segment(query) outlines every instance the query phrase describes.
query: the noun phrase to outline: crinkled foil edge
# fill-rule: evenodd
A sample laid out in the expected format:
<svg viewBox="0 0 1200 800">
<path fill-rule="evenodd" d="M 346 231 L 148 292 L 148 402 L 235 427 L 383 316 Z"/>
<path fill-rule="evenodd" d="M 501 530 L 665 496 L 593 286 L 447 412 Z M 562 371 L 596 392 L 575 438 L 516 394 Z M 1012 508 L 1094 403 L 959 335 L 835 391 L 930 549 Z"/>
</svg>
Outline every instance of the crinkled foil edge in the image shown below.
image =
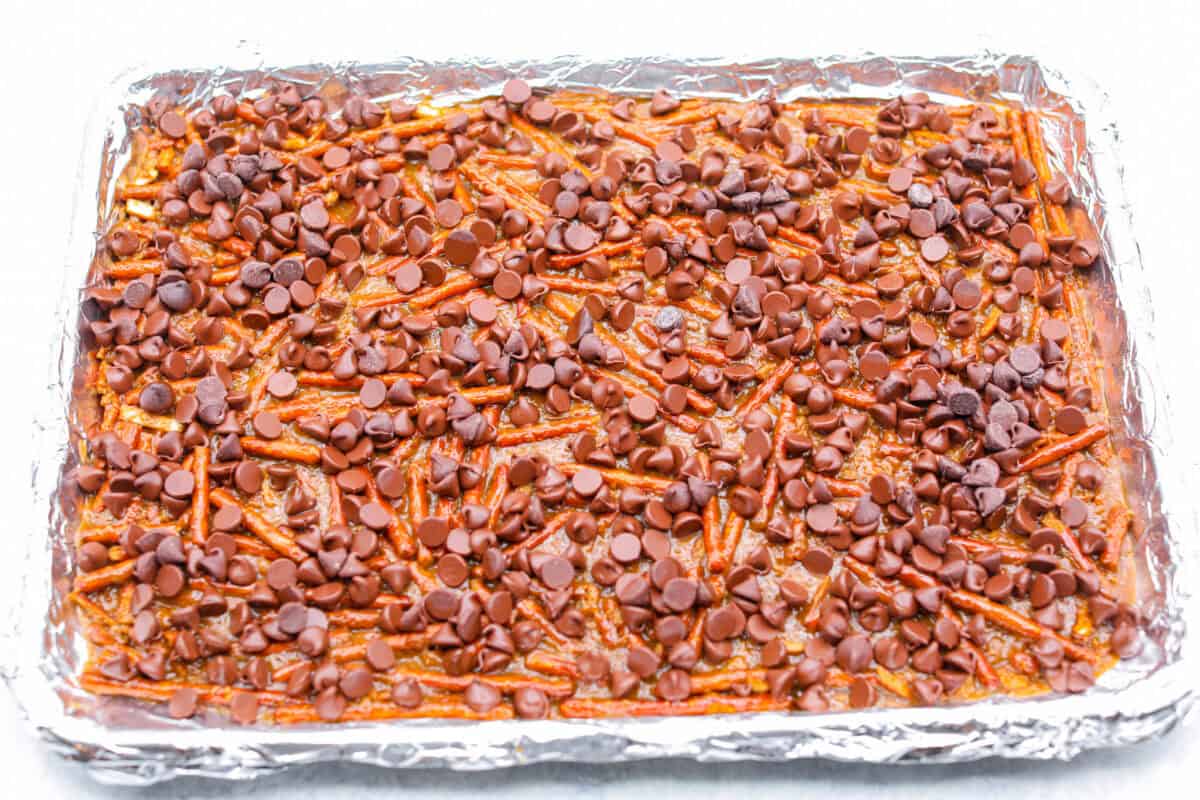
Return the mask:
<svg viewBox="0 0 1200 800">
<path fill-rule="evenodd" d="M 165 70 L 149 64 L 119 75 L 95 101 L 74 186 L 75 198 L 57 313 L 47 328 L 51 367 L 36 428 L 32 488 L 34 529 L 28 532 L 28 557 L 14 567 L 23 589 L 12 630 L 3 634 L 3 674 L 31 727 L 62 756 L 83 763 L 98 781 L 144 786 L 185 774 L 243 780 L 301 764 L 335 760 L 385 766 L 479 770 L 549 761 L 604 763 L 666 757 L 713 761 L 819 758 L 864 762 L 959 762 L 991 756 L 1066 760 L 1086 750 L 1132 743 L 1166 733 L 1182 720 L 1195 700 L 1196 637 L 1185 637 L 1185 623 L 1197 601 L 1188 588 L 1197 575 L 1196 512 L 1189 502 L 1194 464 L 1173 443 L 1159 357 L 1172 332 L 1156 330 L 1122 175 L 1118 131 L 1103 93 L 1086 79 L 1065 77 L 1030 58 L 987 53 L 949 58 L 892 58 L 868 54 L 771 60 L 641 58 L 602 63 L 573 57 L 527 62 L 397 60 L 386 64 L 345 63 L 277 68 L 262 53 L 242 48 L 210 70 Z M 69 588 L 68 514 L 57 488 L 80 436 L 69 411 L 77 389 L 79 295 L 112 202 L 112 186 L 128 146 L 125 114 L 157 89 L 171 89 L 188 102 L 222 88 L 237 92 L 280 78 L 315 87 L 335 100 L 348 87 L 378 95 L 436 96 L 448 102 L 494 92 L 513 74 L 545 87 L 592 87 L 642 94 L 664 86 L 684 95 L 756 97 L 774 87 L 780 97 L 887 97 L 901 91 L 924 90 L 940 101 L 1017 100 L 1046 114 L 1046 144 L 1101 234 L 1103 259 L 1088 301 L 1097 321 L 1098 345 L 1109 369 L 1108 399 L 1123 454 L 1131 502 L 1138 520 L 1135 548 L 1142 575 L 1140 593 L 1147 620 L 1144 654 L 1107 672 L 1094 689 L 1080 696 L 993 700 L 972 705 L 817 714 L 765 714 L 623 720 L 461 723 L 432 720 L 302 727 L 216 727 L 170 721 L 131 701 L 93 698 L 71 682 L 85 650 L 62 601 Z M 120 725 L 114 724 L 108 703 L 121 703 Z"/>
</svg>

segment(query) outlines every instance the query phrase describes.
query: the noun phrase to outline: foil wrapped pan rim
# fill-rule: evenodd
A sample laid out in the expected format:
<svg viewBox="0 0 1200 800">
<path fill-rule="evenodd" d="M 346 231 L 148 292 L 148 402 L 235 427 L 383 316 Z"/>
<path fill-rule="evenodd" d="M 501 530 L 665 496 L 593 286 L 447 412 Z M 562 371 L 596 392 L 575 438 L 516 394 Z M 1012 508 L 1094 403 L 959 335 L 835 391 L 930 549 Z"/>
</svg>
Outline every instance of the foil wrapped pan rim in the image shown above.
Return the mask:
<svg viewBox="0 0 1200 800">
<path fill-rule="evenodd" d="M 243 780 L 306 763 L 341 761 L 385 766 L 480 770 L 551 761 L 602 763 L 671 757 L 710 761 L 824 758 L 842 761 L 948 763 L 993 756 L 1065 760 L 1089 749 L 1127 744 L 1164 734 L 1184 718 L 1195 702 L 1196 637 L 1187 637 L 1185 620 L 1196 608 L 1197 597 L 1187 588 L 1200 573 L 1200 554 L 1189 542 L 1200 527 L 1191 504 L 1193 463 L 1174 463 L 1168 399 L 1161 389 L 1152 309 L 1124 189 L 1117 130 L 1102 90 L 1086 79 L 1068 78 L 1028 57 L 988 53 L 943 58 L 889 57 L 866 53 L 805 59 L 637 58 L 601 62 L 570 56 L 526 62 L 416 60 L 281 67 L 296 54 L 268 54 L 242 45 L 216 61 L 231 66 L 202 70 L 143 64 L 120 73 L 94 101 L 79 166 L 57 313 L 46 331 L 52 347 L 42 415 L 34 429 L 35 447 L 28 557 L 10 568 L 23 589 L 12 629 L 0 634 L 6 647 L 0 668 L 29 725 L 62 756 L 85 764 L 96 779 L 112 784 L 145 785 L 184 775 Z M 495 92 L 514 73 L 537 85 L 644 94 L 660 85 L 690 96 L 758 97 L 773 87 L 783 101 L 802 97 L 877 98 L 908 90 L 927 91 L 936 101 L 1018 100 L 1047 114 L 1053 125 L 1046 138 L 1053 164 L 1067 175 L 1100 230 L 1111 309 L 1124 338 L 1113 388 L 1130 429 L 1131 469 L 1145 477 L 1143 526 L 1137 538 L 1146 573 L 1147 646 L 1141 657 L 1110 670 L 1088 694 L 1020 699 L 999 698 L 969 705 L 808 714 L 761 713 L 682 718 L 469 722 L 429 720 L 294 727 L 205 727 L 147 716 L 137 724 L 114 726 L 68 710 L 88 700 L 69 680 L 82 653 L 80 638 L 60 616 L 68 558 L 62 545 L 68 521 L 56 491 L 76 438 L 69 412 L 79 351 L 76 327 L 79 295 L 124 152 L 125 112 L 158 88 L 172 88 L 185 102 L 222 87 L 236 92 L 277 77 L 326 89 L 346 85 L 378 94 L 437 95 L 448 103 Z"/>
</svg>

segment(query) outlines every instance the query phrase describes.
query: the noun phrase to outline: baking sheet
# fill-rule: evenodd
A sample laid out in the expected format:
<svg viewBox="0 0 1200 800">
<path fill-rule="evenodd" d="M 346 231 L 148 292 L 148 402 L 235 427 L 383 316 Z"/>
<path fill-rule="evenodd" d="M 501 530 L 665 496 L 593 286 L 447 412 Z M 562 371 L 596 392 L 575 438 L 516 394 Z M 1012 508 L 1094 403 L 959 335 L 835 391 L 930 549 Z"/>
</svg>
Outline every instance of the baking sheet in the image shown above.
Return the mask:
<svg viewBox="0 0 1200 800">
<path fill-rule="evenodd" d="M 1188 674 L 1196 666 L 1196 643 L 1186 638 L 1184 621 L 1195 600 L 1187 589 L 1196 573 L 1195 518 L 1187 474 L 1156 474 L 1155 463 L 1171 445 L 1167 399 L 1157 389 L 1156 330 L 1122 186 L 1117 130 L 1101 93 L 1085 81 L 1066 78 L 1028 58 L 981 55 L 942 59 L 857 56 L 735 64 L 719 59 L 636 59 L 607 63 L 565 58 L 542 62 L 420 61 L 185 71 L 138 67 L 112 82 L 95 104 L 76 182 L 68 261 L 62 266 L 59 311 L 44 333 L 53 346 L 30 494 L 46 527 L 27 532 L 30 554 L 18 567 L 25 590 L 15 629 L 7 635 L 4 673 L 29 721 L 56 750 L 87 765 L 97 779 L 142 785 L 185 773 L 242 779 L 296 764 L 337 759 L 395 767 L 415 766 L 483 769 L 552 760 L 603 762 L 670 756 L 717 760 L 819 757 L 863 761 L 960 761 L 989 756 L 1068 758 L 1086 749 L 1138 741 L 1165 732 L 1181 720 L 1194 700 Z M 495 93 L 514 74 L 538 87 L 601 88 L 645 96 L 661 86 L 687 96 L 760 97 L 773 88 L 784 101 L 803 97 L 878 98 L 921 89 L 940 102 L 1017 101 L 1042 113 L 1052 164 L 1065 173 L 1101 236 L 1102 256 L 1087 286 L 1107 377 L 1108 406 L 1123 415 L 1112 420 L 1136 519 L 1134 545 L 1141 572 L 1146 644 L 1140 656 L 1104 674 L 1096 687 L 1083 695 L 1016 700 L 1000 698 L 972 705 L 817 714 L 766 714 L 624 720 L 466 723 L 436 720 L 301 727 L 241 727 L 172 721 L 133 701 L 89 696 L 71 682 L 87 651 L 61 599 L 69 589 L 70 555 L 67 514 L 56 491 L 79 433 L 68 414 L 75 391 L 79 294 L 111 209 L 113 184 L 128 151 L 127 116 L 156 91 L 169 91 L 185 104 L 205 99 L 220 88 L 239 95 L 281 79 L 318 91 L 334 106 L 353 89 L 384 99 L 400 97 L 450 103 Z"/>
</svg>

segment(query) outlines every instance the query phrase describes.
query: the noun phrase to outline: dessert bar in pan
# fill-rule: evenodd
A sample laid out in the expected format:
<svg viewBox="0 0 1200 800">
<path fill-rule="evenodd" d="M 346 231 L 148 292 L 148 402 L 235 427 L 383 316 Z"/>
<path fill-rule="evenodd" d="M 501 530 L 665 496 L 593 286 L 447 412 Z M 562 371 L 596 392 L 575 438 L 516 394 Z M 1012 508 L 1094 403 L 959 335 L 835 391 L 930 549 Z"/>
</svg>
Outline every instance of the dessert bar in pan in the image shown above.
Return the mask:
<svg viewBox="0 0 1200 800">
<path fill-rule="evenodd" d="M 943 105 L 916 91 L 873 102 L 694 99 L 661 89 L 646 97 L 531 86 L 512 78 L 499 95 L 442 108 L 352 95 L 337 106 L 282 80 L 251 96 L 224 94 L 189 104 L 158 94 L 133 115 L 132 150 L 81 306 L 87 382 L 77 414 L 85 430 L 73 473 L 73 605 L 91 646 L 77 681 L 86 691 L 157 703 L 169 717 L 228 715 L 235 723 L 268 725 L 409 718 L 593 718 L 958 704 L 994 697 L 1081 692 L 1140 644 L 1125 538 L 1131 524 L 1082 291 L 1101 246 L 1063 177 L 1050 168 L 1037 111 L 995 102 Z"/>
</svg>

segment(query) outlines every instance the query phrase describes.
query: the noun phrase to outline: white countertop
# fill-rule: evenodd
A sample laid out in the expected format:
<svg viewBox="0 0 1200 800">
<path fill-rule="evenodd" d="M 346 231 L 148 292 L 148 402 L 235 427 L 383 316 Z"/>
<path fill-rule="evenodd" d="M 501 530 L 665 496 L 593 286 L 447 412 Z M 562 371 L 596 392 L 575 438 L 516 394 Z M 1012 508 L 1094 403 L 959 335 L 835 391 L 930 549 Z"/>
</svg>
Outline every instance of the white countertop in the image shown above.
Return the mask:
<svg viewBox="0 0 1200 800">
<path fill-rule="evenodd" d="M 399 56 L 536 58 L 570 52 L 605 57 L 653 54 L 700 55 L 755 53 L 757 57 L 871 50 L 891 54 L 956 54 L 983 50 L 1037 55 L 1063 71 L 1089 73 L 1108 90 L 1121 129 L 1127 186 L 1160 329 L 1200 344 L 1196 316 L 1200 279 L 1192 209 L 1200 182 L 1200 162 L 1195 143 L 1200 126 L 1200 12 L 1191 1 L 1094 4 L 1013 1 L 1004 5 L 930 2 L 738 3 L 561 0 L 557 3 L 339 2 L 238 3 L 236 14 L 214 3 L 10 1 L 6 6 L 0 61 L 5 79 L 0 145 L 7 180 L 0 194 L 6 285 L 0 296 L 0 347 L 7 384 L 30 388 L 0 400 L 7 474 L 0 495 L 12 526 L 0 540 L 0 564 L 12 564 L 37 526 L 28 509 L 29 432 L 46 368 L 45 321 L 54 308 L 62 222 L 68 219 L 75 166 L 90 96 L 118 71 L 144 57 L 159 63 L 206 64 L 206 48 L 243 40 L 290 44 L 296 60 L 329 60 L 352 53 L 365 60 Z M 309 767 L 251 783 L 182 780 L 154 789 L 121 793 L 157 797 L 351 798 L 366 791 L 436 797 L 539 798 L 568 793 L 575 797 L 774 797 L 836 793 L 838 798 L 997 797 L 1079 798 L 1196 796 L 1196 788 L 1185 784 L 1200 756 L 1200 726 L 1193 722 L 1158 741 L 1118 750 L 1090 753 L 1068 764 L 993 760 L 958 766 L 876 767 L 813 762 L 729 765 L 656 762 L 608 767 L 551 765 L 488 773 L 400 772 L 331 765 Z M 51 756 L 19 723 L 11 696 L 0 690 L 0 766 L 12 797 L 114 797 L 119 790 L 95 784 L 80 767 Z M 1159 358 L 1180 365 L 1163 376 L 1177 413 L 1172 425 L 1179 453 L 1200 453 L 1200 415 L 1193 410 L 1200 379 L 1196 353 L 1180 351 Z M 0 584 L 0 602 L 11 602 L 14 587 Z"/>
</svg>

